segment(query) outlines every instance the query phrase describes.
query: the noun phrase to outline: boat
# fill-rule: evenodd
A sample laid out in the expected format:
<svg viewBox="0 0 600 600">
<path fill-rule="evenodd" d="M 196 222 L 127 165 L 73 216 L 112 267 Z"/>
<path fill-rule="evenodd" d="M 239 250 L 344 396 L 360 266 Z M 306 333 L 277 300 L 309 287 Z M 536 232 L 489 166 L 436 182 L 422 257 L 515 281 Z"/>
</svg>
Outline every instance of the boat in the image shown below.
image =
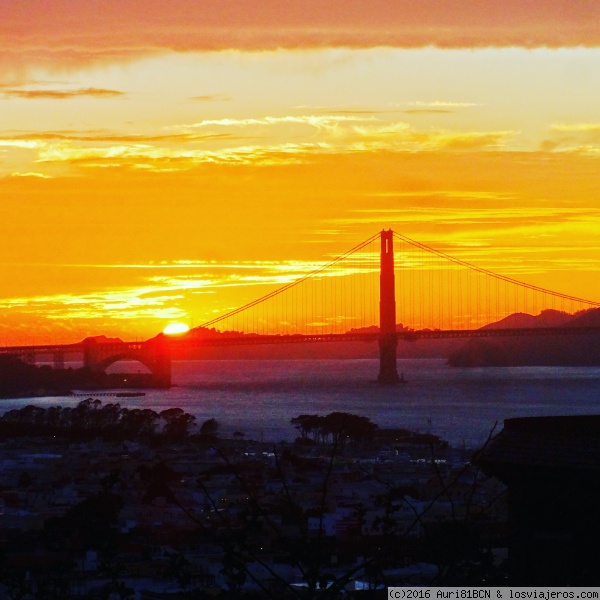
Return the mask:
<svg viewBox="0 0 600 600">
<path fill-rule="evenodd" d="M 145 396 L 145 392 L 118 392 L 120 393 L 116 393 L 116 397 L 121 397 L 119 398 L 128 397 L 126 398 L 133 397 L 138 397 Z"/>
</svg>

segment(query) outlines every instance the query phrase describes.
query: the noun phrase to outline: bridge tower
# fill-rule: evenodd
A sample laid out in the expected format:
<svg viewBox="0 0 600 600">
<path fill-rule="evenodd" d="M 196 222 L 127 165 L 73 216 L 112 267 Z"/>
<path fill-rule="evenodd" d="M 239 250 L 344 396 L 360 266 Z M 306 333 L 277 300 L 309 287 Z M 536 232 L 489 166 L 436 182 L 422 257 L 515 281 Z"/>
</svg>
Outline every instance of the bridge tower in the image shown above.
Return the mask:
<svg viewBox="0 0 600 600">
<path fill-rule="evenodd" d="M 396 331 L 396 310 L 394 265 L 393 230 L 381 230 L 380 278 L 380 332 L 379 337 L 380 359 L 380 370 L 378 378 L 378 383 L 389 384 L 397 383 L 401 380 L 398 375 L 396 361 L 397 338 Z"/>
</svg>

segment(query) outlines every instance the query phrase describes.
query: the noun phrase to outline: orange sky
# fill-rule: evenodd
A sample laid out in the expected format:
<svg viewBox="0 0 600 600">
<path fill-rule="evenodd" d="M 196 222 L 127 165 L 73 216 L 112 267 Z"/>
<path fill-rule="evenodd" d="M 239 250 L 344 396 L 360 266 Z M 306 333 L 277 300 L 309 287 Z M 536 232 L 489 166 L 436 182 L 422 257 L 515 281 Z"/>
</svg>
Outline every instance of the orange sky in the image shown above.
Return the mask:
<svg viewBox="0 0 600 600">
<path fill-rule="evenodd" d="M 150 337 L 173 321 L 197 325 L 302 274 L 383 228 L 393 229 L 483 267 L 559 291 L 600 301 L 600 224 L 600 29 L 600 4 L 582 1 L 493 2 L 425 0 L 419 3 L 387 0 L 199 2 L 195 0 L 94 2 L 20 0 L 0 4 L 0 195 L 0 345 L 74 341 L 99 333 L 129 339 Z"/>
</svg>

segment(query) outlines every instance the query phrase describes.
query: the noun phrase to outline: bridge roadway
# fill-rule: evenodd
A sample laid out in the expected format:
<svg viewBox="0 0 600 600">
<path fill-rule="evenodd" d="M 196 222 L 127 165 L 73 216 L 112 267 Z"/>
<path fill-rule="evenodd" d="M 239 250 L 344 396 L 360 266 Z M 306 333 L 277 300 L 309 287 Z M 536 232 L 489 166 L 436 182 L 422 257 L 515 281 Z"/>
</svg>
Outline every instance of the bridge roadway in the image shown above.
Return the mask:
<svg viewBox="0 0 600 600">
<path fill-rule="evenodd" d="M 224 334 L 213 337 L 164 337 L 171 349 L 183 349 L 205 347 L 251 345 L 266 344 L 311 343 L 336 342 L 349 342 L 358 341 L 363 342 L 378 341 L 380 332 L 349 332 L 341 334 L 303 334 L 271 335 L 249 334 L 242 335 Z M 397 341 L 414 341 L 430 339 L 446 339 L 530 336 L 600 334 L 600 327 L 548 327 L 546 328 L 489 328 L 470 330 L 408 330 L 396 332 Z M 70 354 L 84 353 L 85 342 L 70 344 L 55 344 L 0 347 L 0 355 L 52 355 L 57 353 Z M 119 342 L 113 341 L 105 343 L 97 342 L 105 354 L 112 353 L 119 354 L 143 351 L 152 340 L 141 342 Z"/>
<path fill-rule="evenodd" d="M 248 345 L 261 344 L 304 343 L 363 341 L 361 342 L 378 341 L 380 336 L 379 332 L 348 332 L 341 334 L 312 334 L 266 335 L 222 336 L 214 338 L 207 337 L 187 341 L 183 339 L 171 341 L 175 348 L 191 348 L 204 346 Z M 396 332 L 397 341 L 417 341 L 421 339 L 483 338 L 488 337 L 506 337 L 535 335 L 600 334 L 600 327 L 581 327 L 577 328 L 522 328 L 462 330 L 409 330 Z"/>
</svg>

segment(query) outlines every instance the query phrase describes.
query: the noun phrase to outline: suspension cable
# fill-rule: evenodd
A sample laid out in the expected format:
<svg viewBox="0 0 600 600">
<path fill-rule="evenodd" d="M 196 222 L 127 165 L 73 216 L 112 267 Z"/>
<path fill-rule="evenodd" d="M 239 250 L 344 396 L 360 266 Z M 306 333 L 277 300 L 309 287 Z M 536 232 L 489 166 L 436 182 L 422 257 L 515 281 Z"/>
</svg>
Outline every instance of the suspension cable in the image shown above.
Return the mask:
<svg viewBox="0 0 600 600">
<path fill-rule="evenodd" d="M 517 285 L 530 290 L 549 294 L 555 297 L 585 304 L 592 306 L 600 307 L 600 302 L 593 301 L 550 290 L 531 284 L 526 283 L 488 270 L 451 256 L 405 236 L 399 233 L 393 232 L 394 237 L 413 246 L 427 251 L 451 262 L 494 278 L 509 283 Z"/>
<path fill-rule="evenodd" d="M 380 236 L 379 232 L 355 246 L 346 252 L 327 263 L 294 281 L 287 284 L 277 289 L 244 305 L 206 322 L 200 325 L 200 327 L 206 328 L 255 306 L 265 301 L 277 296 L 307 280 L 321 273 L 328 268 L 335 265 L 366 246 Z"/>
</svg>

